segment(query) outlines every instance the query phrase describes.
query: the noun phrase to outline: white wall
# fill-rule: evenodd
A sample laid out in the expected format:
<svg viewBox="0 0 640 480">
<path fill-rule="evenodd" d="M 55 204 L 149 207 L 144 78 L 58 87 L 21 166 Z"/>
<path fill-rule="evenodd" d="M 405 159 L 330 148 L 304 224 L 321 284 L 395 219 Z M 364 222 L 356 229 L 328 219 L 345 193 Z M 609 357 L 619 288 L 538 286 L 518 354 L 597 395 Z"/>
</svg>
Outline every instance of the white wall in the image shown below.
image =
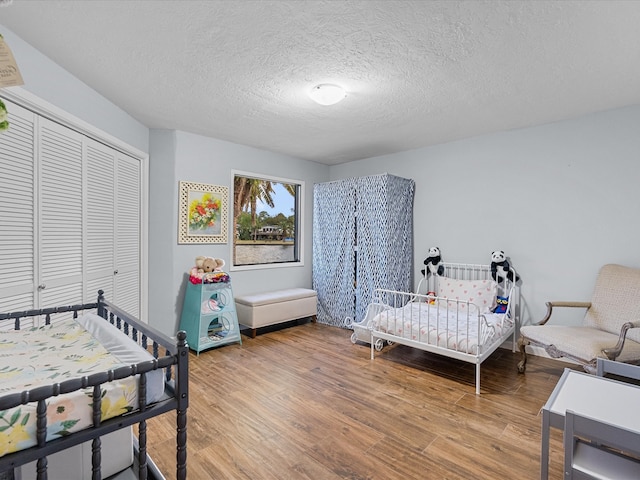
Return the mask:
<svg viewBox="0 0 640 480">
<path fill-rule="evenodd" d="M 331 180 L 386 172 L 414 179 L 416 183 L 414 212 L 415 274 L 417 279 L 429 246 L 440 246 L 445 262 L 490 263 L 490 252 L 497 249 L 504 250 L 522 277 L 523 319 L 525 323 L 538 322 L 546 311 L 545 302 L 551 300 L 589 300 L 598 268 L 605 263 L 618 263 L 639 268 L 640 225 L 638 219 L 640 202 L 640 106 L 633 106 L 542 126 L 499 133 L 330 167 Z M 583 315 L 583 311 L 558 317 L 564 322 L 574 322 Z"/>
<path fill-rule="evenodd" d="M 148 128 L 96 92 L 91 88 L 38 51 L 8 29 L 0 24 L 0 32 L 14 55 L 24 81 L 24 85 L 20 87 L 74 116 L 121 140 L 143 152 L 148 153 L 149 133 Z"/>
<path fill-rule="evenodd" d="M 297 180 L 305 181 L 303 266 L 230 272 L 234 294 L 239 295 L 289 287 L 312 287 L 312 229 L 313 184 L 327 181 L 329 176 L 329 166 L 301 160 L 237 144 L 183 132 L 152 130 L 150 138 L 150 236 L 149 287 L 150 317 L 156 327 L 166 332 L 174 333 L 178 328 L 183 298 L 189 271 L 193 266 L 195 257 L 201 255 L 223 258 L 229 266 L 231 248 L 230 244 L 212 244 L 178 245 L 178 199 L 179 181 L 187 181 L 225 186 L 229 187 L 229 206 L 231 210 L 232 182 L 232 170 L 237 170 Z M 233 232 L 231 215 L 229 215 L 229 232 Z"/>
</svg>

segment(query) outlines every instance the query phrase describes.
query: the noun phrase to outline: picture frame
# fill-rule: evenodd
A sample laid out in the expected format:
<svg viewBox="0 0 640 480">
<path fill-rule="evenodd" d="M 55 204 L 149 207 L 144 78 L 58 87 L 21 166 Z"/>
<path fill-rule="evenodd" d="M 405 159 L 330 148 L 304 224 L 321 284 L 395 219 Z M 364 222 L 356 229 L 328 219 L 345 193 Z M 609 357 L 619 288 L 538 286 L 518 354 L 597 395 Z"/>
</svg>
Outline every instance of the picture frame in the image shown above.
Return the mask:
<svg viewBox="0 0 640 480">
<path fill-rule="evenodd" d="M 228 242 L 228 201 L 229 191 L 228 187 L 194 182 L 179 181 L 179 217 L 178 244 L 223 244 Z"/>
</svg>

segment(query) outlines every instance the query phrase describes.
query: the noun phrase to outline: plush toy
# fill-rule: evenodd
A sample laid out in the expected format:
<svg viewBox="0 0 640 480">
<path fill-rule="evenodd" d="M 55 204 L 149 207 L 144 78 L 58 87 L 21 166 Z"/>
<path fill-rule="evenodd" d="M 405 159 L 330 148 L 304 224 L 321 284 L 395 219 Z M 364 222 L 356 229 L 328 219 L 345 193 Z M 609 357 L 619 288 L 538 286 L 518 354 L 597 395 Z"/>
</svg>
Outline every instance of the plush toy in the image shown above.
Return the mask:
<svg viewBox="0 0 640 480">
<path fill-rule="evenodd" d="M 223 259 L 203 256 L 198 256 L 195 260 L 195 265 L 198 273 L 222 272 L 225 265 L 225 261 Z"/>
<path fill-rule="evenodd" d="M 437 247 L 430 247 L 428 255 L 424 262 L 425 266 L 426 264 L 426 269 L 421 270 L 421 273 L 425 276 L 429 275 L 427 274 L 442 276 L 444 273 L 444 267 L 442 264 L 440 249 Z"/>
<path fill-rule="evenodd" d="M 499 314 L 503 314 L 507 312 L 507 309 L 509 301 L 509 297 L 503 296 L 497 296 L 496 299 L 496 306 L 493 311 L 495 313 Z"/>
<path fill-rule="evenodd" d="M 211 283 L 228 283 L 230 279 L 229 275 L 223 271 L 226 262 L 223 259 L 203 256 L 198 256 L 195 260 L 195 266 L 191 269 L 189 279 L 192 284 Z"/>
<path fill-rule="evenodd" d="M 427 299 L 426 301 L 431 305 L 435 305 L 436 299 L 437 296 L 435 291 L 428 291 L 426 295 Z"/>
<path fill-rule="evenodd" d="M 219 258 L 205 257 L 202 263 L 202 268 L 205 273 L 218 272 L 222 272 L 225 264 L 225 261 Z"/>
<path fill-rule="evenodd" d="M 500 283 L 506 278 L 512 282 L 517 282 L 520 277 L 516 274 L 514 279 L 514 273 L 511 269 L 509 262 L 505 254 L 502 250 L 492 252 L 491 257 L 491 274 L 493 279 L 499 283 Z"/>
</svg>

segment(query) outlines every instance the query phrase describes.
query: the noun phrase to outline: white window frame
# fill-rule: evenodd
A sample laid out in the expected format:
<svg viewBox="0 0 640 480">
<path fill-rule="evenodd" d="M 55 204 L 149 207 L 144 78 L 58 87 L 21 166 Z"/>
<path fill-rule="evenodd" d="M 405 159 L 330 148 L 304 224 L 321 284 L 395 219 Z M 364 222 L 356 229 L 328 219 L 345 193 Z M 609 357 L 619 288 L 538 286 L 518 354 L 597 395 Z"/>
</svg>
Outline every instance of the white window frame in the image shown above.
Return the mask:
<svg viewBox="0 0 640 480">
<path fill-rule="evenodd" d="M 244 271 L 262 269 L 284 268 L 293 267 L 304 267 L 304 242 L 305 182 L 302 180 L 279 177 L 269 174 L 236 170 L 231 170 L 230 193 L 230 212 L 229 216 L 230 220 L 229 236 L 230 240 L 230 271 Z M 235 229 L 233 223 L 235 221 L 234 214 L 234 180 L 236 176 L 248 177 L 266 180 L 276 183 L 292 184 L 299 185 L 298 204 L 298 208 L 296 214 L 296 241 L 298 244 L 298 261 L 290 262 L 261 264 L 245 265 L 234 265 L 234 259 L 233 252 L 235 239 L 233 238 Z"/>
</svg>

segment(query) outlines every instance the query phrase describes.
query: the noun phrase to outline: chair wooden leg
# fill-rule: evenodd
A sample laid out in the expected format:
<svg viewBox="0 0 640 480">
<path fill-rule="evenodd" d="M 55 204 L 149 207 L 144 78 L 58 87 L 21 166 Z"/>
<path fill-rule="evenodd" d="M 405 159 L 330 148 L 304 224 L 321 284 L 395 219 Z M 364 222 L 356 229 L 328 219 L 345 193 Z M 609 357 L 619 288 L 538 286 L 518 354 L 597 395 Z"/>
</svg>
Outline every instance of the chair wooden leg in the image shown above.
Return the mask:
<svg viewBox="0 0 640 480">
<path fill-rule="evenodd" d="M 526 340 L 523 336 L 520 336 L 517 342 L 518 346 L 521 356 L 521 360 L 518 364 L 517 368 L 519 373 L 525 373 L 526 368 L 527 358 L 526 347 L 530 342 Z"/>
</svg>

